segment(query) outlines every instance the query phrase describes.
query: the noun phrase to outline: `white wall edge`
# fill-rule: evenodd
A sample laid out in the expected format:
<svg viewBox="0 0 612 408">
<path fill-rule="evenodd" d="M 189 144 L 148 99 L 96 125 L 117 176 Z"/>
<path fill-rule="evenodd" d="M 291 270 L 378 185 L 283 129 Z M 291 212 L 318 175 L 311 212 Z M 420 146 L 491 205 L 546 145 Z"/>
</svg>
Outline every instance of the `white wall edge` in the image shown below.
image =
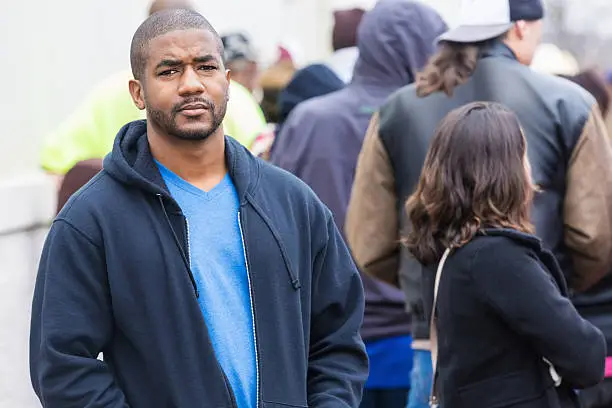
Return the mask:
<svg viewBox="0 0 612 408">
<path fill-rule="evenodd" d="M 45 174 L 34 174 L 0 181 L 0 224 L 0 236 L 6 236 L 21 231 L 42 228 L 50 223 L 55 213 L 57 191 L 54 180 Z"/>
</svg>

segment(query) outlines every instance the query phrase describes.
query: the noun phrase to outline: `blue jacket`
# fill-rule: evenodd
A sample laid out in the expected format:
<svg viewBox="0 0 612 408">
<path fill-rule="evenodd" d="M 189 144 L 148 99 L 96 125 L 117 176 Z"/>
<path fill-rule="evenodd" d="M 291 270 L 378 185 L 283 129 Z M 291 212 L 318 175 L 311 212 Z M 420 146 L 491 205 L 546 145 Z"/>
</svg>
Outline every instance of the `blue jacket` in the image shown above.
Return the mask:
<svg viewBox="0 0 612 408">
<path fill-rule="evenodd" d="M 45 407 L 128 407 L 137 408 L 198 407 L 236 407 L 232 391 L 216 359 L 198 303 L 189 264 L 185 218 L 167 190 L 150 153 L 144 120 L 126 125 L 118 135 L 112 153 L 105 159 L 104 169 L 70 200 L 53 223 L 42 254 L 33 303 L 31 333 L 31 376 L 34 388 Z M 226 154 L 229 171 L 240 198 L 240 215 L 253 296 L 258 374 L 258 407 L 358 407 L 368 369 L 367 358 L 359 333 L 365 304 L 361 280 L 328 210 L 303 183 L 287 173 L 256 159 L 234 140 L 226 138 Z M 105 361 L 95 359 L 101 351 Z"/>
</svg>

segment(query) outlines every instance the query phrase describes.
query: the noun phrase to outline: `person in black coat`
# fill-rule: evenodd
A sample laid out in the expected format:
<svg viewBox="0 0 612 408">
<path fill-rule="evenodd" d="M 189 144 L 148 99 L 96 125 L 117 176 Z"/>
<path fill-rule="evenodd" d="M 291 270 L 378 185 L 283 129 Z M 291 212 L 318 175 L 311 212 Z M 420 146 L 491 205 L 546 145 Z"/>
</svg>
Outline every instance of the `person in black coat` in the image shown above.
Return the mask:
<svg viewBox="0 0 612 408">
<path fill-rule="evenodd" d="M 525 140 L 517 116 L 500 104 L 480 102 L 467 105 L 452 112 L 441 122 L 430 147 L 416 192 L 408 199 L 407 210 L 413 228 L 405 240 L 409 250 L 423 266 L 424 296 L 427 312 L 431 316 L 437 265 L 446 249 L 451 250 L 441 272 L 435 312 L 438 354 L 437 374 L 434 391 L 441 408 L 534 408 L 579 406 L 576 390 L 597 384 L 603 379 L 606 344 L 602 333 L 579 315 L 568 298 L 567 284 L 555 258 L 532 233 L 533 229 L 529 221 L 529 211 L 536 189 L 532 184 Z"/>
</svg>

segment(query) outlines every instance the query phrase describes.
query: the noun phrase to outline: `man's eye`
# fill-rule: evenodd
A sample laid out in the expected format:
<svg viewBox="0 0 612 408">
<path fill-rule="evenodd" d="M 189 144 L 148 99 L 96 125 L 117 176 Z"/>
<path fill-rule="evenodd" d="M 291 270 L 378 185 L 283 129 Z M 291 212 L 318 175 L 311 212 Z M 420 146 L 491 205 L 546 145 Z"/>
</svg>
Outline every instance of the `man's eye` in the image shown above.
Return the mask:
<svg viewBox="0 0 612 408">
<path fill-rule="evenodd" d="M 199 70 L 204 71 L 211 71 L 216 69 L 216 67 L 212 65 L 204 65 L 199 67 Z"/>
<path fill-rule="evenodd" d="M 169 69 L 171 70 L 166 70 L 159 73 L 159 76 L 169 76 L 173 74 L 178 72 L 178 71 L 174 69 Z"/>
</svg>

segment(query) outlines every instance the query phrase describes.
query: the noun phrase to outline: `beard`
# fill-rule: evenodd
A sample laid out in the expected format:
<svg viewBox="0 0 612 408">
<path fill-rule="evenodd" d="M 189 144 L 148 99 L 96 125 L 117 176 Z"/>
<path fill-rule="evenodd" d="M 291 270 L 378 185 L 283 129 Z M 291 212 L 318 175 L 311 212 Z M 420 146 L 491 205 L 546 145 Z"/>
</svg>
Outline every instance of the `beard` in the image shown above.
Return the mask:
<svg viewBox="0 0 612 408">
<path fill-rule="evenodd" d="M 210 99 L 199 97 L 193 97 L 187 98 L 179 104 L 176 105 L 168 112 L 156 109 L 145 99 L 145 104 L 149 119 L 162 131 L 171 136 L 182 140 L 199 141 L 205 140 L 217 131 L 221 125 L 225 116 L 227 108 L 228 94 L 226 94 L 222 104 L 218 106 Z M 178 123 L 177 118 L 183 105 L 192 103 L 200 103 L 205 104 L 208 109 L 204 114 L 199 117 L 187 118 L 187 122 L 201 122 L 203 116 L 209 116 L 209 126 L 202 124 L 200 128 L 192 129 L 181 127 Z"/>
</svg>

